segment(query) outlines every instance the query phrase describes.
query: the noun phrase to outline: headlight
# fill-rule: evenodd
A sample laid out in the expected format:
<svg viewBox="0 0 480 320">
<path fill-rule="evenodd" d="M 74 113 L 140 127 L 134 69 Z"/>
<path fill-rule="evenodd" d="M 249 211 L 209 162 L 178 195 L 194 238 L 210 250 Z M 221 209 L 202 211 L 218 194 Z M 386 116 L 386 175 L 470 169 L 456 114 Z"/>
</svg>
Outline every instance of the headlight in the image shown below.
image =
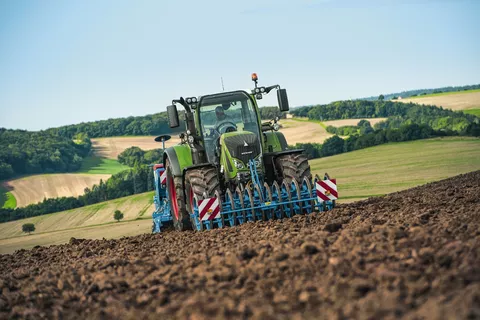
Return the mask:
<svg viewBox="0 0 480 320">
<path fill-rule="evenodd" d="M 233 161 L 236 168 L 239 169 L 240 169 L 244 168 L 244 164 L 241 162 L 234 159 Z"/>
<path fill-rule="evenodd" d="M 188 136 L 188 142 L 191 144 L 193 144 L 195 139 L 194 138 L 193 136 Z"/>
<path fill-rule="evenodd" d="M 256 167 L 260 167 L 261 166 L 261 162 L 260 159 L 256 159 L 258 160 L 255 160 L 255 163 Z"/>
<path fill-rule="evenodd" d="M 273 126 L 273 129 L 276 131 L 278 131 L 280 127 L 279 126 L 276 122 Z"/>
<path fill-rule="evenodd" d="M 186 101 L 189 105 L 190 104 L 192 103 L 192 99 L 191 98 L 187 98 Z"/>
</svg>

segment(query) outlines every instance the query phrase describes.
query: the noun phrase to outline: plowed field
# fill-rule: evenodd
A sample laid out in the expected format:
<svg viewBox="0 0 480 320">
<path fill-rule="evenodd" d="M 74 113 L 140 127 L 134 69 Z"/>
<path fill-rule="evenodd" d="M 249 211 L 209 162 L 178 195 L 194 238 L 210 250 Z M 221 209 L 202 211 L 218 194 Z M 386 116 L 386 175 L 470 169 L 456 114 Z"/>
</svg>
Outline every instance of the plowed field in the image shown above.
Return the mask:
<svg viewBox="0 0 480 320">
<path fill-rule="evenodd" d="M 114 240 L 91 240 L 71 239 L 69 244 L 18 251 L 11 255 L 0 255 L 0 318 L 133 319 L 206 319 L 229 318 L 274 319 L 342 319 L 347 318 L 370 319 L 400 318 L 415 319 L 471 319 L 480 317 L 480 170 L 386 196 L 338 206 L 334 211 L 307 216 L 298 216 L 290 220 L 250 223 L 234 228 L 204 232 L 166 232 L 156 235 L 148 234 Z"/>
</svg>

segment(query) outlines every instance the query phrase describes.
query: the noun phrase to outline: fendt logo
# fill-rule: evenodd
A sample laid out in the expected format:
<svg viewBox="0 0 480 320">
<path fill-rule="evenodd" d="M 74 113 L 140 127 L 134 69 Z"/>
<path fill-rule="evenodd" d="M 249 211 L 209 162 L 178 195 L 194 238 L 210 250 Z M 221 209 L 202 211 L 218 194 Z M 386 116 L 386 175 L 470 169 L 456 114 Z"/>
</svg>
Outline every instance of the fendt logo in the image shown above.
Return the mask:
<svg viewBox="0 0 480 320">
<path fill-rule="evenodd" d="M 245 140 L 244 143 L 244 147 L 248 147 L 249 146 Z"/>
</svg>

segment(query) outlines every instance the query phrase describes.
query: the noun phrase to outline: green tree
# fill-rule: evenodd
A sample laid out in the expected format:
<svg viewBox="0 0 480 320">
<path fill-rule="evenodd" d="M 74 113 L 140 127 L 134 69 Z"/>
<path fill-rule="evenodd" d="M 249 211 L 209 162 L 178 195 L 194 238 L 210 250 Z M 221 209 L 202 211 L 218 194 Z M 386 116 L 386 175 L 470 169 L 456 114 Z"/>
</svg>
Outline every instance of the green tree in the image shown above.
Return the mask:
<svg viewBox="0 0 480 320">
<path fill-rule="evenodd" d="M 324 157 L 333 155 L 341 153 L 343 153 L 344 149 L 344 140 L 336 135 L 335 135 L 324 142 L 321 149 L 321 156 Z"/>
<path fill-rule="evenodd" d="M 378 100 L 380 101 L 384 101 L 385 98 L 383 94 L 381 94 L 380 96 L 379 94 Z"/>
<path fill-rule="evenodd" d="M 22 231 L 26 233 L 27 233 L 31 234 L 30 233 L 35 231 L 35 227 L 33 223 L 27 223 L 22 225 Z"/>
<path fill-rule="evenodd" d="M 124 218 L 124 217 L 123 213 L 119 210 L 115 210 L 114 215 L 114 219 L 118 221 L 116 222 L 118 222 Z"/>
</svg>

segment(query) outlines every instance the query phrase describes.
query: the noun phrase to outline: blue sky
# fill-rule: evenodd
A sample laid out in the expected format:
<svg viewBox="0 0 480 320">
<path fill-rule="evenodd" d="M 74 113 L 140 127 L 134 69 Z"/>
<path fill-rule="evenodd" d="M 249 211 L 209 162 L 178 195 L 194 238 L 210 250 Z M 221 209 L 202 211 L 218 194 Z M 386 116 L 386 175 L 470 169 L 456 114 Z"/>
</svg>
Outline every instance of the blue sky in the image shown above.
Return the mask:
<svg viewBox="0 0 480 320">
<path fill-rule="evenodd" d="M 480 0 L 378 0 L 364 1 L 350 0 L 180 1 L 132 1 L 116 0 L 46 1 L 2 0 L 0 7 L 0 127 L 36 130 L 63 125 L 119 117 L 143 115 L 164 111 L 171 100 L 180 96 L 196 96 L 221 90 L 221 76 L 227 90 L 251 88 L 250 73 L 257 72 L 262 85 L 278 84 L 286 88 L 292 106 L 322 103 L 414 89 L 480 83 L 480 19 Z M 275 104 L 275 94 L 261 101 L 263 105 Z"/>
</svg>

